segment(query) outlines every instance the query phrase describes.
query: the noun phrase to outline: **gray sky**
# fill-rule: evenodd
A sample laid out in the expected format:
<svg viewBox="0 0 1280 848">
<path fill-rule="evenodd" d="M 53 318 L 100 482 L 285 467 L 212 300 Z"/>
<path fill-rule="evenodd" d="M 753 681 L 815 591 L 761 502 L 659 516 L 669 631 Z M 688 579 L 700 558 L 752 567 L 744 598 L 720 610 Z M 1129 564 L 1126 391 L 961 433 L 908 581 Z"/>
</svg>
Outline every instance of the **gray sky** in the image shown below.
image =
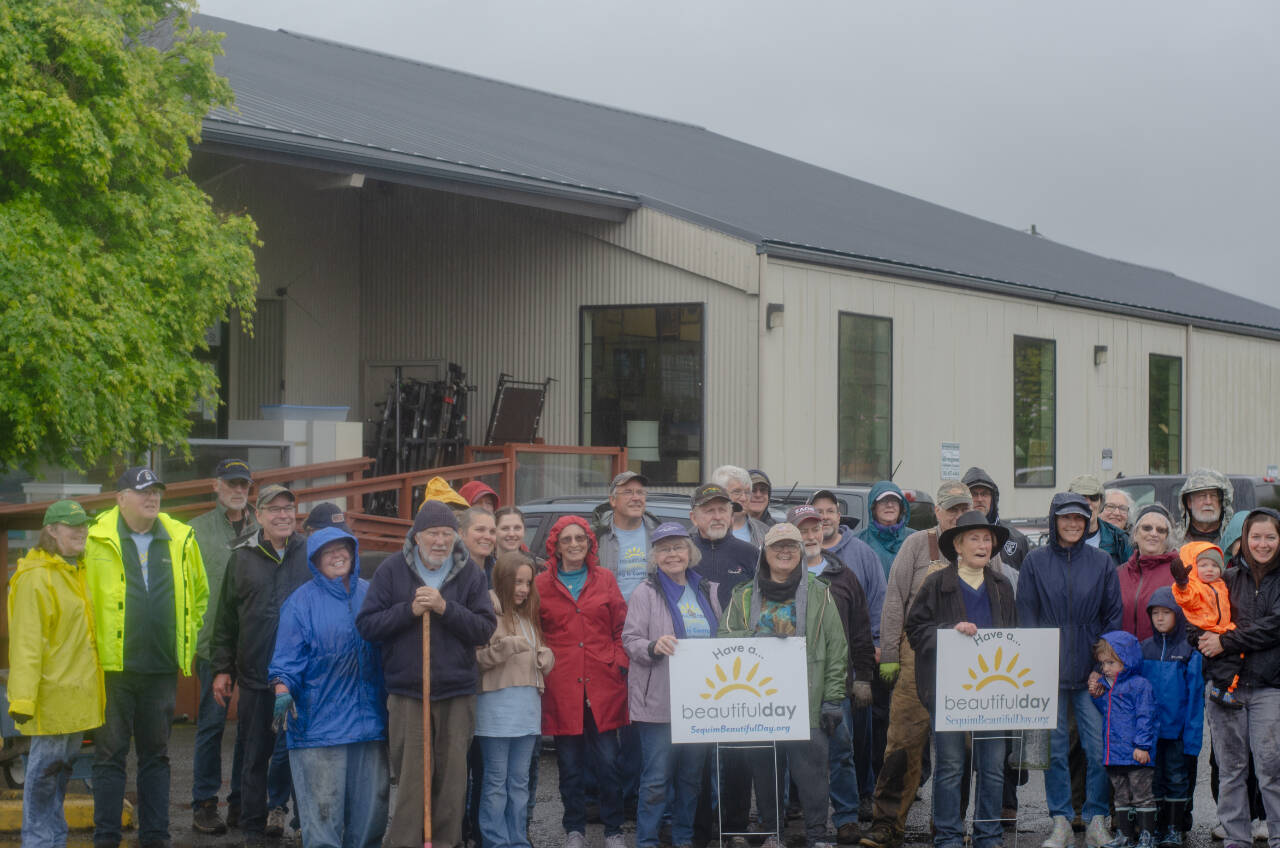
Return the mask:
<svg viewBox="0 0 1280 848">
<path fill-rule="evenodd" d="M 904 0 L 768 3 L 757 0 L 649 0 L 624 4 L 610 0 L 470 0 L 448 3 L 393 0 L 203 0 L 200 11 L 254 25 L 296 31 L 605 104 L 694 123 L 713 131 L 1014 228 L 1036 227 L 1046 237 L 1099 254 L 1159 268 L 1280 307 L 1280 215 L 1280 2 L 1223 0 L 1210 4 L 1171 0 L 1045 3 L 1022 0 Z"/>
</svg>

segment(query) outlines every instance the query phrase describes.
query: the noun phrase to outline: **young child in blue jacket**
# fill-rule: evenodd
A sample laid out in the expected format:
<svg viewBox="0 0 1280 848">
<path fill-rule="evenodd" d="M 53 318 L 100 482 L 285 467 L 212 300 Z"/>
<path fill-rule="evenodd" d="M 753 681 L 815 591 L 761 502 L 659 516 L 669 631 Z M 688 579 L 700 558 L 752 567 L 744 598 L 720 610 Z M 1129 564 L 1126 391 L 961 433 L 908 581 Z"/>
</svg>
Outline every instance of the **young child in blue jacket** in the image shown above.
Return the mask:
<svg viewBox="0 0 1280 848">
<path fill-rule="evenodd" d="M 1113 821 L 1118 834 L 1105 848 L 1128 848 L 1135 845 L 1134 832 L 1140 834 L 1135 844 L 1140 848 L 1155 848 L 1156 809 L 1153 791 L 1153 756 L 1156 746 L 1157 717 L 1152 685 L 1141 675 L 1142 650 L 1135 636 L 1125 631 L 1110 631 L 1094 644 L 1094 655 L 1101 668 L 1101 694 L 1095 694 L 1094 700 L 1104 719 L 1103 762 L 1112 785 L 1115 814 Z"/>
<path fill-rule="evenodd" d="M 1204 683 L 1201 654 L 1189 645 L 1186 630 L 1186 620 L 1169 587 L 1161 587 L 1154 592 L 1146 606 L 1155 634 L 1142 643 L 1142 676 L 1150 682 L 1156 699 L 1157 736 L 1153 793 L 1158 807 L 1156 833 L 1160 848 L 1173 848 L 1182 844 L 1181 826 L 1188 801 L 1190 784 L 1186 757 L 1198 757 L 1203 737 Z"/>
</svg>

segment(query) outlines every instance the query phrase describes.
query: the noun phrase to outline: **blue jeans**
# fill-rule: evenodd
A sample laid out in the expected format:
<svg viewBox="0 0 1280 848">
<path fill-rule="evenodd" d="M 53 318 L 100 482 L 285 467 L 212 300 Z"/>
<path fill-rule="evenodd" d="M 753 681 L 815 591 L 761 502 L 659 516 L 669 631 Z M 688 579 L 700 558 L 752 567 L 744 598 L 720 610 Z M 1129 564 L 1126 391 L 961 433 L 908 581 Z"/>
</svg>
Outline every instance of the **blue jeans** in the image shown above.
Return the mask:
<svg viewBox="0 0 1280 848">
<path fill-rule="evenodd" d="M 195 660 L 195 670 L 200 686 L 200 697 L 193 763 L 192 801 L 194 806 L 210 800 L 216 801 L 222 783 L 221 747 L 226 721 L 227 711 L 225 707 L 218 705 L 212 694 L 212 671 L 209 661 L 197 656 Z M 240 782 L 243 763 L 243 739 L 237 732 L 230 775 L 230 787 L 227 799 L 229 805 L 238 807 L 240 802 Z"/>
<path fill-rule="evenodd" d="M 309 848 L 376 848 L 381 845 L 388 819 L 389 775 L 386 741 L 378 740 L 314 748 L 295 748 L 288 752 L 293 779 L 297 784 L 297 805 L 301 826 L 303 844 Z"/>
<path fill-rule="evenodd" d="M 536 791 L 538 782 L 540 758 L 543 748 L 542 736 L 538 733 L 535 737 L 535 742 L 531 755 L 529 771 L 528 806 L 528 819 L 532 818 L 536 801 Z"/>
<path fill-rule="evenodd" d="M 829 791 L 832 810 L 832 821 L 837 828 L 845 824 L 858 822 L 859 797 L 857 768 L 853 751 L 851 733 L 854 719 L 850 700 L 846 698 L 843 703 L 843 722 L 829 738 Z"/>
<path fill-rule="evenodd" d="M 563 813 L 562 824 L 566 833 L 585 833 L 586 820 L 584 775 L 589 757 L 595 760 L 601 818 L 606 836 L 620 834 L 623 818 L 620 782 L 618 773 L 619 743 L 617 730 L 601 732 L 597 729 L 591 710 L 584 704 L 584 733 L 577 735 L 557 735 L 555 739 Z"/>
<path fill-rule="evenodd" d="M 126 763 L 131 741 L 137 753 L 138 841 L 169 841 L 170 766 L 167 748 L 176 700 L 177 673 L 149 674 L 122 671 L 105 673 L 106 704 L 105 723 L 95 732 L 95 761 L 93 767 L 94 841 L 117 844 L 122 840 L 121 817 L 126 785 Z"/>
<path fill-rule="evenodd" d="M 965 732 L 934 732 L 934 747 L 933 818 L 936 831 L 934 841 L 935 848 L 959 848 L 964 842 L 965 808 L 962 804 L 961 784 L 968 781 Z M 1006 740 L 998 733 L 972 733 L 972 759 L 977 781 L 974 803 L 973 842 L 975 848 L 991 848 L 1002 843 L 1001 809 L 1002 805 Z"/>
<path fill-rule="evenodd" d="M 64 734 L 32 736 L 27 756 L 26 775 L 23 797 L 22 845 L 37 848 L 53 848 L 66 845 L 68 829 L 63 810 L 66 787 L 71 774 L 73 759 L 80 750 L 83 732 Z"/>
<path fill-rule="evenodd" d="M 1071 690 L 1059 689 L 1057 725 L 1051 734 L 1050 763 L 1044 777 L 1046 799 L 1050 815 L 1072 818 L 1071 783 L 1068 761 L 1069 732 L 1068 725 L 1069 706 L 1073 706 L 1078 736 L 1086 757 L 1086 797 L 1081 816 L 1087 824 L 1094 816 L 1107 816 L 1110 800 L 1110 784 L 1102 762 L 1102 716 L 1086 689 Z"/>
<path fill-rule="evenodd" d="M 637 848 L 650 848 L 659 844 L 659 833 L 664 813 L 667 809 L 669 790 L 673 790 L 671 800 L 671 840 L 673 845 L 690 844 L 693 839 L 693 825 L 701 789 L 703 768 L 707 758 L 708 746 L 700 744 L 672 744 L 670 723 L 632 722 L 641 745 L 643 767 L 639 779 L 636 841 Z"/>
<path fill-rule="evenodd" d="M 643 765 L 643 757 L 639 732 L 631 725 L 626 725 L 618 729 L 619 743 L 619 753 L 618 766 L 620 786 L 624 807 L 633 801 L 637 802 L 640 785 L 640 777 Z"/>
<path fill-rule="evenodd" d="M 1186 801 L 1189 797 L 1190 783 L 1188 775 L 1187 760 L 1183 753 L 1182 739 L 1157 739 L 1154 761 L 1155 768 L 1153 786 L 1154 797 L 1158 801 Z M 1180 821 L 1176 826 L 1181 827 Z"/>
<path fill-rule="evenodd" d="M 518 737 L 498 737 L 476 736 L 483 760 L 482 787 L 478 808 L 480 835 L 486 848 L 528 847 L 527 827 L 529 794 L 529 765 L 538 735 L 532 734 Z"/>
</svg>

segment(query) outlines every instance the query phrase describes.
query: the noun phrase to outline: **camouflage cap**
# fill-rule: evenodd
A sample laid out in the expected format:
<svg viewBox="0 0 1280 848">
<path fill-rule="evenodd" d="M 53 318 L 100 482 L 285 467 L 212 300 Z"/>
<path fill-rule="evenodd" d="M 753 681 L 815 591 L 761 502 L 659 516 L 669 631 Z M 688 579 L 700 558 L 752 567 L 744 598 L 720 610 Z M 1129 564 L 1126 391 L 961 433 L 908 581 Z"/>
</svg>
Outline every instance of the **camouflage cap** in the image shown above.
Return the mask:
<svg viewBox="0 0 1280 848">
<path fill-rule="evenodd" d="M 972 503 L 972 496 L 968 487 L 963 482 L 956 480 L 949 480 L 943 482 L 937 491 L 935 502 L 938 508 L 946 510 L 958 505 L 968 505 Z"/>
<path fill-rule="evenodd" d="M 1098 477 L 1092 474 L 1082 474 L 1073 478 L 1069 484 L 1068 491 L 1072 493 L 1083 495 L 1087 497 L 1095 497 L 1103 495 L 1103 486 Z"/>
</svg>

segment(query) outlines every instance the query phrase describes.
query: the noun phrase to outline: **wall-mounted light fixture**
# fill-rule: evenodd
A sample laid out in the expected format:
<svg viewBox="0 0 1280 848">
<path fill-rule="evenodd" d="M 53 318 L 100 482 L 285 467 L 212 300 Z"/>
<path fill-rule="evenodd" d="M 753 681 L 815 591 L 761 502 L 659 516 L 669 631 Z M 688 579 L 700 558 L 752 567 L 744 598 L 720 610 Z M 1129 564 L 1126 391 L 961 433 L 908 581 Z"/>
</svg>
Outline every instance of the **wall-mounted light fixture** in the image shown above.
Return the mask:
<svg viewBox="0 0 1280 848">
<path fill-rule="evenodd" d="M 766 330 L 772 330 L 783 325 L 785 305 L 781 303 L 777 303 L 769 302 L 766 308 Z"/>
<path fill-rule="evenodd" d="M 1093 360 L 1095 366 L 1101 366 L 1107 362 L 1108 347 L 1105 345 L 1095 345 L 1093 349 Z"/>
</svg>

